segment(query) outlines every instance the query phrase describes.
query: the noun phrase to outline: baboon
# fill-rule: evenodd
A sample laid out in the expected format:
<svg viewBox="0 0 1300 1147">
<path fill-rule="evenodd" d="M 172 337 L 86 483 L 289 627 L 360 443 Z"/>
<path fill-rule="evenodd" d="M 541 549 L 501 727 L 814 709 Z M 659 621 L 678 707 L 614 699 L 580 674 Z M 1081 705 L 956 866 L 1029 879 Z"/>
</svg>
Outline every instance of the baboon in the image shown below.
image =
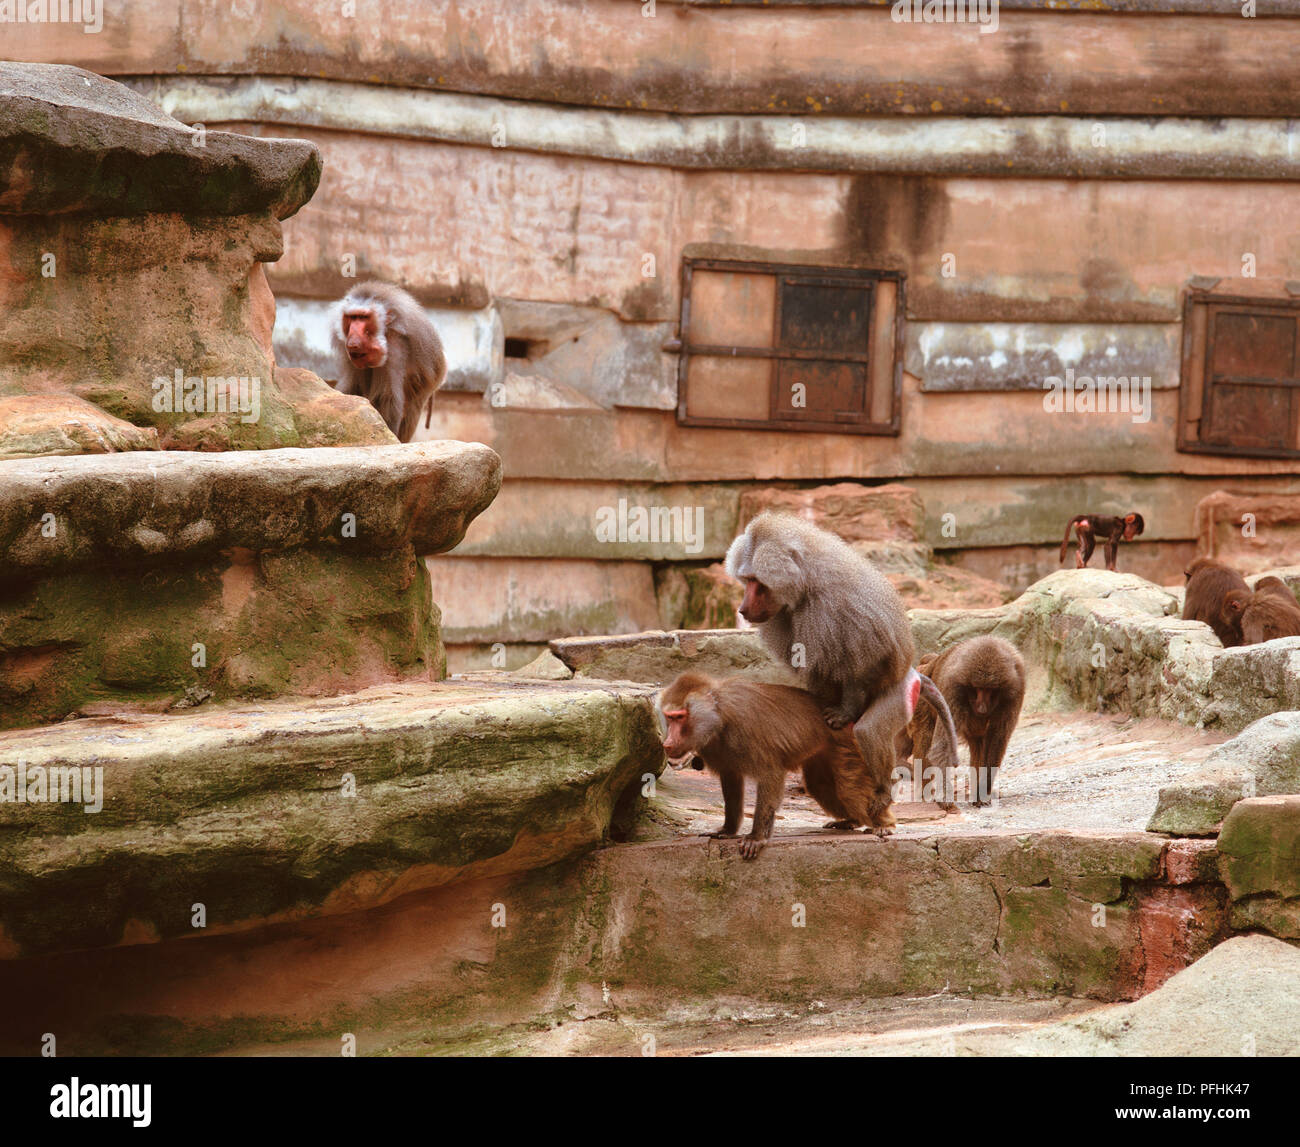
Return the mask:
<svg viewBox="0 0 1300 1147">
<path fill-rule="evenodd" d="M 737 837 L 743 816 L 745 777 L 753 778 L 757 788 L 751 831 L 739 848 L 744 859 L 755 859 L 771 836 L 775 815 L 783 800 L 786 773 L 802 769 L 806 790 L 834 819 L 826 828 L 849 829 L 865 825 L 882 837 L 894 826 L 889 772 L 872 774 L 847 727 L 832 731 L 823 719 L 819 702 L 805 691 L 791 686 L 758 683 L 736 677 L 718 680 L 694 673 L 683 673 L 662 691 L 658 703 L 668 729 L 662 745 L 672 768 L 683 768 L 689 761 L 720 776 L 724 800 L 724 825 L 712 837 Z"/>
<path fill-rule="evenodd" d="M 1239 618 L 1231 615 L 1225 620 L 1224 611 L 1227 595 L 1233 591 L 1249 591 L 1243 577 L 1228 565 L 1215 559 L 1203 557 L 1194 560 L 1185 570 L 1186 586 L 1182 618 L 1201 621 L 1209 624 L 1224 647 L 1230 647 L 1243 644 Z"/>
<path fill-rule="evenodd" d="M 1257 586 L 1255 591 L 1234 589 L 1226 592 L 1222 615 L 1223 624 L 1240 632 L 1242 645 L 1251 645 L 1282 637 L 1300 636 L 1300 606 L 1281 580 L 1274 578 L 1268 587 Z"/>
<path fill-rule="evenodd" d="M 426 405 L 432 414 L 432 396 L 446 378 L 446 361 L 440 337 L 417 301 L 401 288 L 381 282 L 367 282 L 354 287 L 338 305 L 332 338 L 339 369 L 338 391 L 348 394 L 358 394 L 369 400 L 401 443 L 411 441 Z"/>
<path fill-rule="evenodd" d="M 871 563 L 834 534 L 790 515 L 766 512 L 755 517 L 729 547 L 725 569 L 745 585 L 740 614 L 758 627 L 764 643 L 778 661 L 795 669 L 806 688 L 823 704 L 825 721 L 834 729 L 853 723 L 854 737 L 873 775 L 889 775 L 895 762 L 895 738 L 910 720 L 919 695 L 934 707 L 940 719 L 932 750 L 936 763 L 948 771 L 957 764 L 956 735 L 947 705 L 932 681 L 911 669 L 914 647 L 910 625 L 899 594 Z"/>
<path fill-rule="evenodd" d="M 1293 605 L 1297 605 L 1296 596 L 1282 579 L 1272 575 L 1259 578 L 1254 586 L 1255 593 L 1270 593 Z"/>
<path fill-rule="evenodd" d="M 971 789 L 976 806 L 989 802 L 1010 738 L 1017 724 L 1025 695 L 1025 670 L 1022 657 L 1010 642 L 993 636 L 981 636 L 964 641 L 921 661 L 920 669 L 931 677 L 949 704 L 958 735 L 970 749 Z M 900 756 L 908 761 L 915 757 L 926 763 L 934 727 L 933 713 L 919 709 L 905 733 L 899 739 Z"/>
<path fill-rule="evenodd" d="M 1118 546 L 1121 540 L 1131 541 L 1144 531 L 1144 519 L 1140 513 L 1131 512 L 1123 516 L 1115 516 L 1088 514 L 1076 516 L 1068 522 L 1061 548 L 1059 560 L 1064 563 L 1072 529 L 1076 532 L 1077 549 L 1076 568 L 1084 568 L 1093 554 L 1097 539 L 1104 538 L 1104 549 L 1106 568 L 1115 572 Z"/>
</svg>

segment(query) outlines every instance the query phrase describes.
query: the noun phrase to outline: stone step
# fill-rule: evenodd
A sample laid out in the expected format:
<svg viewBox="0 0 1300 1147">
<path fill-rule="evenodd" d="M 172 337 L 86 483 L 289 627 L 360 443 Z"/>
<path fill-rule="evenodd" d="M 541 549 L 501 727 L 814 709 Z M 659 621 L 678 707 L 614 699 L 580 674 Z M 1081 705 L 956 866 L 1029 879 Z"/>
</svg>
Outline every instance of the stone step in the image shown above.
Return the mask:
<svg viewBox="0 0 1300 1147">
<path fill-rule="evenodd" d="M 386 686 L 336 698 L 204 706 L 174 714 L 73 720 L 49 727 L 0 733 L 0 957 L 18 957 L 194 935 L 194 905 L 204 905 L 207 936 L 288 920 L 373 907 L 412 890 L 544 866 L 579 854 L 630 824 L 644 774 L 657 774 L 663 763 L 649 689 L 615 689 L 587 682 L 512 682 L 499 677 L 435 685 Z M 59 797 L 80 797 L 80 803 L 48 800 L 57 785 Z"/>
</svg>

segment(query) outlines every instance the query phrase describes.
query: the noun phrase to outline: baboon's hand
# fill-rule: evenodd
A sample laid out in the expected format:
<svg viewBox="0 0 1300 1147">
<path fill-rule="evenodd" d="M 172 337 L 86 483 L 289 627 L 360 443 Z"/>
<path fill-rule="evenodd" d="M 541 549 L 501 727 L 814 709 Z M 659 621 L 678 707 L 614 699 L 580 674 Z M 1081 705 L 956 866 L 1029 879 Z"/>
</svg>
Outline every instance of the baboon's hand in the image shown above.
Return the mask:
<svg viewBox="0 0 1300 1147">
<path fill-rule="evenodd" d="M 729 832 L 724 830 L 720 830 L 704 834 L 712 839 L 736 839 L 740 834 L 736 832 Z"/>
<path fill-rule="evenodd" d="M 825 708 L 823 712 L 824 719 L 829 727 L 833 729 L 839 729 L 849 724 L 855 719 L 854 715 L 837 708 Z"/>
<path fill-rule="evenodd" d="M 740 853 L 743 858 L 752 860 L 756 858 L 767 843 L 766 839 L 757 838 L 751 835 L 744 838 L 740 845 Z"/>
</svg>

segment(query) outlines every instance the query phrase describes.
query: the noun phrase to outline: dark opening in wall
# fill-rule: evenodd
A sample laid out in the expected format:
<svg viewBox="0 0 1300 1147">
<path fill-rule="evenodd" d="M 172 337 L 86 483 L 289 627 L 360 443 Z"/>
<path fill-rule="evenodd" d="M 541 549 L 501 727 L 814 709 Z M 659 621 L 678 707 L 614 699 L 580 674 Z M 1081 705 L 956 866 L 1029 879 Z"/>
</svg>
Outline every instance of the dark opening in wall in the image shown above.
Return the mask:
<svg viewBox="0 0 1300 1147">
<path fill-rule="evenodd" d="M 541 341 L 517 337 L 506 337 L 504 341 L 504 356 L 509 359 L 532 359 L 540 356 L 545 353 L 545 346 Z"/>
</svg>

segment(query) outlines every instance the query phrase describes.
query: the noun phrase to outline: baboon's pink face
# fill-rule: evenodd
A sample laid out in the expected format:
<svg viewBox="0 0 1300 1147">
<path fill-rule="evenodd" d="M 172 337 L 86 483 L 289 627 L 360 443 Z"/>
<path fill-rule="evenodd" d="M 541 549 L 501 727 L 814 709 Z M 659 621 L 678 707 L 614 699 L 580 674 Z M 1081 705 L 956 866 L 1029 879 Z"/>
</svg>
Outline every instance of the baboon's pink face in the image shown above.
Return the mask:
<svg viewBox="0 0 1300 1147">
<path fill-rule="evenodd" d="M 754 577 L 744 577 L 744 595 L 739 612 L 750 624 L 760 624 L 774 618 L 780 611 L 781 607 L 768 587 Z"/>
<path fill-rule="evenodd" d="M 386 360 L 387 350 L 381 323 L 375 312 L 369 309 L 344 311 L 342 322 L 346 351 L 353 366 L 359 369 L 370 369 L 382 366 Z"/>
<path fill-rule="evenodd" d="M 662 743 L 668 763 L 674 769 L 680 769 L 689 763 L 698 768 L 703 768 L 701 764 L 696 764 L 696 738 L 691 730 L 689 708 L 662 710 L 667 731 Z"/>
</svg>

